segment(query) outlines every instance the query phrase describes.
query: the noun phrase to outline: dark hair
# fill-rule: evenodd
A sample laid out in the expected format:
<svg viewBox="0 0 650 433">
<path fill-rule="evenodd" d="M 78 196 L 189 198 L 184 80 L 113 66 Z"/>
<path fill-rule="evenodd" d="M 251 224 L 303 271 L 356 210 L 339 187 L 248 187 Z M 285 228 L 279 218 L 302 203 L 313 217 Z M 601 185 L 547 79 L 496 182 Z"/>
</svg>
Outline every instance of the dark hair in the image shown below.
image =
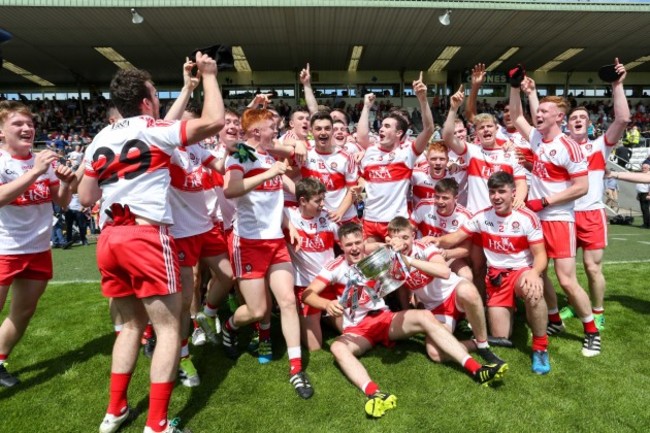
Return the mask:
<svg viewBox="0 0 650 433">
<path fill-rule="evenodd" d="M 306 177 L 296 182 L 295 187 L 295 192 L 296 200 L 299 201 L 303 197 L 309 201 L 313 197 L 317 195 L 322 194 L 326 192 L 326 188 L 324 184 L 318 180 L 310 177 Z"/>
<path fill-rule="evenodd" d="M 459 185 L 457 181 L 453 178 L 446 178 L 439 180 L 436 184 L 434 188 L 437 193 L 451 192 L 454 196 L 458 196 Z"/>
<path fill-rule="evenodd" d="M 395 216 L 389 223 L 387 229 L 388 233 L 394 233 L 405 229 L 409 229 L 413 231 L 415 230 L 411 222 L 406 218 L 402 216 Z"/>
<path fill-rule="evenodd" d="M 185 109 L 186 112 L 190 113 L 198 118 L 199 117 L 201 117 L 202 111 L 202 106 L 196 99 L 192 99 L 187 105 Z"/>
<path fill-rule="evenodd" d="M 351 234 L 360 233 L 363 237 L 363 230 L 360 224 L 349 222 L 342 225 L 338 230 L 338 237 L 340 241 L 342 238 Z"/>
<path fill-rule="evenodd" d="M 348 126 L 350 122 L 350 116 L 344 110 L 339 108 L 336 108 L 331 110 L 330 114 L 334 112 L 338 112 L 342 114 L 344 116 L 345 120 L 345 125 Z"/>
<path fill-rule="evenodd" d="M 318 120 L 329 120 L 330 123 L 333 124 L 333 121 L 329 113 L 329 112 L 321 110 L 315 113 L 311 116 L 310 122 L 310 126 L 313 127 L 313 124 Z"/>
<path fill-rule="evenodd" d="M 503 171 L 499 171 L 491 175 L 488 180 L 487 184 L 489 189 L 493 189 L 502 187 L 506 185 L 510 186 L 513 190 L 515 188 L 515 184 L 513 176 L 509 173 Z"/>
<path fill-rule="evenodd" d="M 309 114 L 309 110 L 305 107 L 301 106 L 296 106 L 291 112 L 289 116 L 290 121 L 293 117 L 295 113 L 302 112 Z"/>
<path fill-rule="evenodd" d="M 143 99 L 151 99 L 150 91 L 145 84 L 152 81 L 151 75 L 146 71 L 138 69 L 120 69 L 113 78 L 110 84 L 110 94 L 111 100 L 121 115 L 125 118 L 137 116 L 141 114 L 140 105 Z"/>
</svg>

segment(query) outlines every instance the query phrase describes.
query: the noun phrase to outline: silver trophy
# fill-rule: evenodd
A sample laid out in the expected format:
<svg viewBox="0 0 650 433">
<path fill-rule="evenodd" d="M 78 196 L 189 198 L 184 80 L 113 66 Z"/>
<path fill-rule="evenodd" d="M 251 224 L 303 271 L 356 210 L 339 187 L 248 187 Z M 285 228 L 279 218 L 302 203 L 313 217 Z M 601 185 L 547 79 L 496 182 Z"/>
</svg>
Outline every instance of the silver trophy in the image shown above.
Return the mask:
<svg viewBox="0 0 650 433">
<path fill-rule="evenodd" d="M 382 246 L 367 257 L 358 262 L 354 267 L 363 278 L 369 281 L 375 281 L 374 290 L 378 297 L 383 297 L 396 290 L 404 284 L 408 273 L 399 255 L 386 246 Z"/>
</svg>

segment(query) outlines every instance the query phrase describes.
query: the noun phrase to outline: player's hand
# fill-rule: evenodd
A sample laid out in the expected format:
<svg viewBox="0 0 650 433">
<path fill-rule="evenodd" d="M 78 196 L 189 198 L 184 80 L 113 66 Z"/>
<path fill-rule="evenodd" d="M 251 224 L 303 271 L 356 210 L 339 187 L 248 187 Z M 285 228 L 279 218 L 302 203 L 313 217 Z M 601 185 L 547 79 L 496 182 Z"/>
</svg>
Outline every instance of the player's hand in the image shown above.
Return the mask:
<svg viewBox="0 0 650 433">
<path fill-rule="evenodd" d="M 480 63 L 475 65 L 472 69 L 471 80 L 472 87 L 481 87 L 484 82 L 486 74 L 485 64 Z"/>
<path fill-rule="evenodd" d="M 339 317 L 343 314 L 344 310 L 344 309 L 337 300 L 332 300 L 330 301 L 329 301 L 325 309 L 328 314 L 329 315 L 335 317 Z"/>
<path fill-rule="evenodd" d="M 402 252 L 407 249 L 406 248 L 406 244 L 402 239 L 398 238 L 392 238 L 389 236 L 386 237 L 386 242 L 394 252 Z"/>
<path fill-rule="evenodd" d="M 461 106 L 463 102 L 465 97 L 464 90 L 464 86 L 465 85 L 461 84 L 458 90 L 455 94 L 451 96 L 450 101 L 450 109 L 453 111 L 457 111 L 460 106 Z"/>
<path fill-rule="evenodd" d="M 425 236 L 418 240 L 420 242 L 426 246 L 433 244 L 434 239 L 435 241 L 435 236 Z"/>
<path fill-rule="evenodd" d="M 374 104 L 376 100 L 376 95 L 373 93 L 369 93 L 365 95 L 364 96 L 364 107 L 371 108 Z"/>
<path fill-rule="evenodd" d="M 270 98 L 274 95 L 272 93 L 266 94 L 259 93 L 261 94 L 256 94 L 254 98 L 249 105 L 250 108 L 258 108 L 261 104 L 263 109 L 266 109 L 269 104 L 270 104 L 271 100 Z"/>
<path fill-rule="evenodd" d="M 525 298 L 527 300 L 530 302 L 531 306 L 536 306 L 543 297 L 543 280 L 535 271 L 531 269 L 523 273 L 522 278 L 522 286 L 524 290 Z"/>
<path fill-rule="evenodd" d="M 412 84 L 413 90 L 419 100 L 424 99 L 422 98 L 426 99 L 427 95 L 427 87 L 425 83 L 423 81 L 423 72 L 421 71 L 418 79 L 414 81 L 413 82 Z"/>
<path fill-rule="evenodd" d="M 360 150 L 359 152 L 355 153 L 353 157 L 356 164 L 359 165 L 365 154 L 365 150 Z"/>
<path fill-rule="evenodd" d="M 611 84 L 614 85 L 618 85 L 623 84 L 625 78 L 627 73 L 625 67 L 622 63 L 620 63 L 618 58 L 615 58 L 615 68 L 616 72 L 620 75 L 618 79 Z"/>
<path fill-rule="evenodd" d="M 54 172 L 56 176 L 62 183 L 69 184 L 76 178 L 75 173 L 72 168 L 67 166 L 63 164 L 59 164 L 56 168 Z"/>
<path fill-rule="evenodd" d="M 305 68 L 302 69 L 299 76 L 300 81 L 303 86 L 310 86 L 311 84 L 310 64 L 308 63 L 307 63 Z"/>
<path fill-rule="evenodd" d="M 527 76 L 523 79 L 523 80 L 520 87 L 523 92 L 527 95 L 534 94 L 536 91 L 536 86 L 535 82 L 531 77 Z"/>
<path fill-rule="evenodd" d="M 306 160 L 307 152 L 307 147 L 304 141 L 300 140 L 295 141 L 294 154 L 294 158 L 296 162 L 298 165 L 302 165 Z"/>
<path fill-rule="evenodd" d="M 202 53 L 199 50 L 196 54 L 196 65 L 200 74 L 204 75 L 208 74 L 215 75 L 217 74 L 217 66 L 216 61 L 207 55 Z"/>
<path fill-rule="evenodd" d="M 271 175 L 271 179 L 272 178 L 278 175 L 284 175 L 286 172 L 288 167 L 286 163 L 281 161 L 276 161 L 273 165 L 268 171 Z"/>
<path fill-rule="evenodd" d="M 183 66 L 183 76 L 184 86 L 182 87 L 188 88 L 191 92 L 197 87 L 200 81 L 201 74 L 199 70 L 196 76 L 192 76 L 192 69 L 197 65 L 186 56 L 186 60 Z"/>
<path fill-rule="evenodd" d="M 351 187 L 350 186 L 351 195 L 352 193 L 352 198 L 354 202 L 358 202 L 362 197 L 362 186 L 357 184 Z"/>
<path fill-rule="evenodd" d="M 54 151 L 50 150 L 43 150 L 35 154 L 34 165 L 32 169 L 36 172 L 39 176 L 47 171 L 50 166 L 56 161 L 58 160 L 58 155 Z"/>
<path fill-rule="evenodd" d="M 338 209 L 334 211 L 328 211 L 328 215 L 330 220 L 335 223 L 339 223 L 342 219 L 344 215 L 343 211 L 339 209 Z"/>
<path fill-rule="evenodd" d="M 526 206 L 526 202 L 523 200 L 519 198 L 515 197 L 513 201 L 513 210 L 517 210 L 522 208 Z"/>
</svg>

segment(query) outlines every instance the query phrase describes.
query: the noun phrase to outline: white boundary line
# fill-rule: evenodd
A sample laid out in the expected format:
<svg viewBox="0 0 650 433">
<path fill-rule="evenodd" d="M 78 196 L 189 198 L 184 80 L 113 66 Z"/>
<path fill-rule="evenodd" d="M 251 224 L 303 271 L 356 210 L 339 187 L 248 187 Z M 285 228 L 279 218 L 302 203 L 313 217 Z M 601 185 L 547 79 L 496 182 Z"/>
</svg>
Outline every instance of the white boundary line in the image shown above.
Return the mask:
<svg viewBox="0 0 650 433">
<path fill-rule="evenodd" d="M 96 283 L 98 284 L 102 281 L 98 280 L 53 280 L 48 283 L 48 285 L 55 285 L 76 284 L 83 284 Z"/>
</svg>

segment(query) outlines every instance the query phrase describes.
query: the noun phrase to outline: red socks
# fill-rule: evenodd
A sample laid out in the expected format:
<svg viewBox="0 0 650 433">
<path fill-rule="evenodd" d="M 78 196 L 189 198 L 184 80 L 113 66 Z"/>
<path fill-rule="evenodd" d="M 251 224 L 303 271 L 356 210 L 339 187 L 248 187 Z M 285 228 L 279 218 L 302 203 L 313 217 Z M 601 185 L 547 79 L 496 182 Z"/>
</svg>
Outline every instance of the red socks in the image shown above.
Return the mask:
<svg viewBox="0 0 650 433">
<path fill-rule="evenodd" d="M 156 432 L 162 432 L 167 427 L 167 416 L 169 403 L 174 385 L 174 382 L 165 382 L 163 383 L 151 383 L 150 392 L 150 396 L 149 411 L 146 425 Z"/>
<path fill-rule="evenodd" d="M 532 350 L 535 351 L 546 351 L 548 346 L 548 337 L 546 334 L 542 336 L 534 336 L 533 334 L 532 341 Z"/>
<path fill-rule="evenodd" d="M 111 373 L 110 387 L 109 391 L 110 397 L 107 412 L 113 415 L 118 416 L 123 414 L 128 404 L 127 397 L 128 386 L 132 376 L 132 373 Z"/>
</svg>

